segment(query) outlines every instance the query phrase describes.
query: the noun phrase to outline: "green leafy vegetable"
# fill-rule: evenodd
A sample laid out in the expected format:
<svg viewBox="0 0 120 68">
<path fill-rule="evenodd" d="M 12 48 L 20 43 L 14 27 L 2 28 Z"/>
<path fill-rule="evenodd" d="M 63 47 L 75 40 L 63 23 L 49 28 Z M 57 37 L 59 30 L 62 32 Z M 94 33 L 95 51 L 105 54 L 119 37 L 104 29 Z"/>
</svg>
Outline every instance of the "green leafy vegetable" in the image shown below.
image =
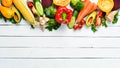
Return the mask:
<svg viewBox="0 0 120 68">
<path fill-rule="evenodd" d="M 55 21 L 55 19 L 50 19 L 50 21 L 48 21 L 48 26 L 45 28 L 48 29 L 50 31 L 54 30 L 52 29 L 56 30 L 62 25 L 60 24 Z"/>
<path fill-rule="evenodd" d="M 98 31 L 97 30 L 95 25 L 93 23 L 91 26 L 91 30 L 94 32 Z"/>
<path fill-rule="evenodd" d="M 45 11 L 46 16 L 52 18 L 55 16 L 56 12 L 54 5 L 51 6 L 47 8 L 45 8 L 44 13 Z"/>
<path fill-rule="evenodd" d="M 12 18 L 8 20 L 13 24 L 17 24 L 17 22 L 13 19 L 15 18 Z"/>
<path fill-rule="evenodd" d="M 2 18 L 6 23 L 8 19 L 6 18 L 0 13 L 0 18 Z"/>
<path fill-rule="evenodd" d="M 108 27 L 106 23 L 106 21 L 105 16 L 102 16 L 102 26 L 107 27 Z"/>
<path fill-rule="evenodd" d="M 80 11 L 84 6 L 84 4 L 79 0 L 71 0 L 70 3 L 70 4 L 75 10 Z"/>
<path fill-rule="evenodd" d="M 118 22 L 118 14 L 119 10 L 116 15 L 115 15 L 113 20 L 112 23 L 115 24 Z"/>
</svg>

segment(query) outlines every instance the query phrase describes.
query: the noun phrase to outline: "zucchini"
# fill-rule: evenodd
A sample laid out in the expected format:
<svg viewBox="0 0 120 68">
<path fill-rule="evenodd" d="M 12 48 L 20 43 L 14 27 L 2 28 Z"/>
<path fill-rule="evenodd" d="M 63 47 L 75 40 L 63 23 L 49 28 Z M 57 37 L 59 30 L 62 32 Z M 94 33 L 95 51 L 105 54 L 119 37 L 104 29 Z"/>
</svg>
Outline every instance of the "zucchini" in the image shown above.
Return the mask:
<svg viewBox="0 0 120 68">
<path fill-rule="evenodd" d="M 38 16 L 43 16 L 44 12 L 43 11 L 43 7 L 40 1 L 41 0 L 33 0 L 35 5 L 35 7 L 37 11 Z"/>
<path fill-rule="evenodd" d="M 71 29 L 72 29 L 76 22 L 75 23 L 78 13 L 79 12 L 75 10 L 73 13 L 73 15 L 69 24 L 68 23 L 68 28 Z"/>
</svg>

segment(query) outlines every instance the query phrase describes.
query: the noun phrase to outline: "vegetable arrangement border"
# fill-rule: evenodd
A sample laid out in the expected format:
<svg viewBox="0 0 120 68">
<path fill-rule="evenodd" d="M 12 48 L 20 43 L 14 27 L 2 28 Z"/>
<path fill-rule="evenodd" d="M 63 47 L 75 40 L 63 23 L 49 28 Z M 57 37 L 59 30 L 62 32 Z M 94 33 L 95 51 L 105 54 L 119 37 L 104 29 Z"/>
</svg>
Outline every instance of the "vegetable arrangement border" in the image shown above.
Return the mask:
<svg viewBox="0 0 120 68">
<path fill-rule="evenodd" d="M 8 19 L 11 23 L 15 24 L 19 24 L 20 23 L 22 18 L 28 22 L 32 27 L 33 28 L 37 27 L 41 27 L 41 30 L 44 31 L 46 29 L 50 31 L 55 30 L 56 30 L 63 24 L 67 25 L 69 29 L 78 30 L 80 30 L 83 26 L 84 25 L 88 26 L 86 27 L 91 27 L 91 29 L 94 33 L 95 32 L 97 31 L 97 27 L 102 26 L 107 27 L 107 22 L 105 21 L 113 22 L 111 23 L 116 24 L 118 20 L 118 14 L 120 6 L 120 1 L 118 0 L 98 0 L 98 3 L 96 4 L 92 2 L 89 0 L 40 0 L 34 0 L 28 1 L 30 0 L 1 0 L 0 11 L 0 18 L 5 20 L 5 23 Z M 68 8 L 65 6 L 70 5 L 71 8 Z"/>
</svg>

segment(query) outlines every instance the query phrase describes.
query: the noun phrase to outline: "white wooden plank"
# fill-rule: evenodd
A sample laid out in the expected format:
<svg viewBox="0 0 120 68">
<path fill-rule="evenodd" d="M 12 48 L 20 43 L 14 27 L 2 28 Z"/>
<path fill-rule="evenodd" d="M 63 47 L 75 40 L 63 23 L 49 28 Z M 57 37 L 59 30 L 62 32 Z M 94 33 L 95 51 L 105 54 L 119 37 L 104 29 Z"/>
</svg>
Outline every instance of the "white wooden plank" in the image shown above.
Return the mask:
<svg viewBox="0 0 120 68">
<path fill-rule="evenodd" d="M 120 45 L 120 38 L 113 38 L 115 37 L 111 38 L 106 38 L 102 37 L 100 38 L 84 37 L 1 37 L 0 40 L 0 48 L 9 48 L 7 47 L 14 48 L 20 48 L 18 47 L 23 48 L 43 48 L 41 47 L 46 48 L 73 48 L 71 47 L 76 48 L 94 48 L 92 47 L 97 48 L 97 47 L 100 48 L 112 48 L 110 47 L 116 48 L 120 48 L 119 43 Z"/>
<path fill-rule="evenodd" d="M 0 48 L 0 59 L 5 59 L 9 58 L 7 59 L 11 58 L 10 59 L 14 58 L 25 59 L 31 59 L 29 58 L 34 59 L 50 59 L 48 58 L 53 59 L 57 59 L 57 58 L 59 59 L 62 58 L 60 59 L 64 58 L 62 59 L 66 58 L 64 59 L 71 58 L 78 58 L 82 59 L 87 58 L 106 58 L 106 59 L 108 58 L 113 59 L 111 58 L 116 59 L 116 58 L 120 59 L 120 49 L 106 49 L 102 48 L 104 49 L 94 48 Z"/>
<path fill-rule="evenodd" d="M 39 29 L 31 29 L 30 26 L 0 26 L 0 36 L 120 36 L 120 30 L 119 32 L 120 28 L 120 27 L 109 27 L 105 29 L 106 28 L 99 28 L 97 32 L 95 33 L 92 32 L 90 28 L 84 27 L 83 29 L 76 31 L 70 30 L 65 26 L 61 27 L 59 30 L 50 32 L 46 30 L 47 31 L 43 32 L 38 28 Z"/>
<path fill-rule="evenodd" d="M 5 60 L 0 60 L 0 66 L 3 68 L 119 68 L 120 66 L 120 60 L 109 60 L 111 59 L 107 60 L 78 60 L 80 59 L 72 60 L 64 60 L 66 59 L 62 60 L 52 60 L 54 59 L 50 60 L 37 60 L 39 59 L 35 60 L 27 60 L 23 59 L 19 60 L 7 60 L 3 59 Z"/>
</svg>

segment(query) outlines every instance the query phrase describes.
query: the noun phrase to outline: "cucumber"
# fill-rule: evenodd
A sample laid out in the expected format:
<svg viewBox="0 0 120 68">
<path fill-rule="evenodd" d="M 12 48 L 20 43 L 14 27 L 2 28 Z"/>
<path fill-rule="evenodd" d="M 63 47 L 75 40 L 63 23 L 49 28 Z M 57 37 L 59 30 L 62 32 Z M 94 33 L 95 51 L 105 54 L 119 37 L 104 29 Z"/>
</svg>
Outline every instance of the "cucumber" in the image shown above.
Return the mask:
<svg viewBox="0 0 120 68">
<path fill-rule="evenodd" d="M 75 10 L 73 13 L 73 15 L 69 24 L 68 23 L 68 28 L 71 29 L 72 29 L 75 24 L 75 23 L 78 13 L 79 12 Z"/>
<path fill-rule="evenodd" d="M 70 23 L 68 24 L 68 28 L 71 29 L 72 29 L 75 23 L 75 21 L 76 19 L 74 15 L 71 19 Z"/>
<path fill-rule="evenodd" d="M 43 16 L 44 12 L 43 13 L 43 8 L 41 3 L 40 0 L 33 0 L 35 5 L 35 7 L 37 11 L 38 16 Z"/>
<path fill-rule="evenodd" d="M 78 12 L 79 11 L 75 10 L 74 9 L 73 16 L 75 16 L 76 19 L 78 15 Z"/>
</svg>

